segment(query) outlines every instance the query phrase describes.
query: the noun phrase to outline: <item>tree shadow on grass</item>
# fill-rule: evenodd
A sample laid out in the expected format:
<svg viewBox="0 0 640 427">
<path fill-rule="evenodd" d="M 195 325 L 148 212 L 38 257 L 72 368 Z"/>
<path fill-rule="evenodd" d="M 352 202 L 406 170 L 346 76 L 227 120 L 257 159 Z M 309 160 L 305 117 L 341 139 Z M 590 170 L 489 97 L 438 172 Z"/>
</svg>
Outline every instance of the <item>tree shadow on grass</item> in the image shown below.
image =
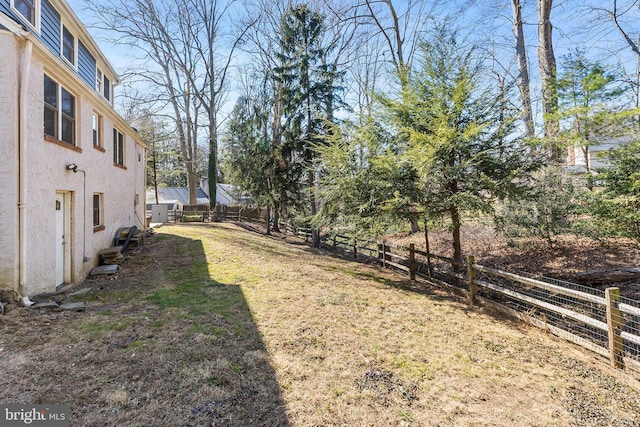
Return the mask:
<svg viewBox="0 0 640 427">
<path fill-rule="evenodd" d="M 210 279 L 209 265 L 201 242 L 172 235 L 166 245 L 189 263 L 173 269 L 170 263 L 164 265 L 165 273 L 171 284 L 156 291 L 147 299 L 170 315 L 178 328 L 188 325 L 183 338 L 183 349 L 172 354 L 183 359 L 183 363 L 192 366 L 194 375 L 185 386 L 197 392 L 191 392 L 193 401 L 184 401 L 183 410 L 188 410 L 188 420 L 195 425 L 244 425 L 285 426 L 289 425 L 285 406 L 274 370 L 269 361 L 269 356 L 240 287 L 235 285 L 219 283 Z M 170 325 L 164 324 L 163 330 Z"/>
<path fill-rule="evenodd" d="M 19 403 L 61 403 L 70 405 L 72 425 L 93 426 L 119 426 L 142 425 L 165 426 L 289 426 L 285 403 L 267 350 L 240 287 L 211 280 L 205 250 L 201 241 L 169 234 L 161 234 L 151 239 L 126 260 L 116 277 L 89 278 L 82 286 L 90 290 L 83 296 L 88 305 L 86 312 L 58 316 L 15 310 L 9 315 L 21 319 L 28 316 L 32 323 L 19 330 L 17 320 L 11 336 L 0 338 L 0 347 L 13 348 L 11 360 L 0 359 L 4 379 L 3 400 Z M 126 293 L 136 294 L 137 298 L 121 298 Z M 18 345 L 28 339 L 29 345 Z"/>
</svg>

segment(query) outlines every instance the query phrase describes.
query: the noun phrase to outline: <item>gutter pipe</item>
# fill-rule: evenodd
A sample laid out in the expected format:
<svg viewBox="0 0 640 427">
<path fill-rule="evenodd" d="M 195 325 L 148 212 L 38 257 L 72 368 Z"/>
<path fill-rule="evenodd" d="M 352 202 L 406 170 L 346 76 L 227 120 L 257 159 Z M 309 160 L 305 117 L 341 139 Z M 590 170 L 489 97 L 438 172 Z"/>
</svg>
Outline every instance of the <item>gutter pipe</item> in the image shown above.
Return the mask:
<svg viewBox="0 0 640 427">
<path fill-rule="evenodd" d="M 23 69 L 21 75 L 19 109 L 19 150 L 18 154 L 19 158 L 19 200 L 18 204 L 19 210 L 19 294 L 23 295 L 22 301 L 24 305 L 29 306 L 34 303 L 23 293 L 26 287 L 27 279 L 27 221 L 26 209 L 27 205 L 27 151 L 26 147 L 27 137 L 26 133 L 27 125 L 27 93 L 29 85 L 29 79 L 31 64 L 33 43 L 30 39 L 26 39 L 25 44 L 23 64 Z"/>
</svg>

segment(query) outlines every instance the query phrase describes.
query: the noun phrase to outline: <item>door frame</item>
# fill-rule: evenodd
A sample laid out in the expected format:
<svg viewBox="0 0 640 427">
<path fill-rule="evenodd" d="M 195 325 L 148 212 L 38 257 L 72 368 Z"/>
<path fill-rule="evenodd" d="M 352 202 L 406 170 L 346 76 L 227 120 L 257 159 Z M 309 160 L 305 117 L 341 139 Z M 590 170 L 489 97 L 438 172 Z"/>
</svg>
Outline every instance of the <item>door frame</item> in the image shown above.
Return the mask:
<svg viewBox="0 0 640 427">
<path fill-rule="evenodd" d="M 74 243 L 74 237 L 71 231 L 72 203 L 72 192 L 66 191 L 56 191 L 55 198 L 56 202 L 61 195 L 62 203 L 63 226 L 64 244 L 62 245 L 63 259 L 63 282 L 60 284 L 56 283 L 56 286 L 71 283 L 72 278 L 71 271 L 72 250 Z M 57 282 L 58 256 L 58 249 L 59 251 L 57 236 L 56 234 L 55 239 L 56 253 L 55 251 L 56 263 L 56 271 L 54 274 L 54 282 Z M 57 218 L 56 220 L 55 233 L 58 234 L 57 225 Z"/>
</svg>

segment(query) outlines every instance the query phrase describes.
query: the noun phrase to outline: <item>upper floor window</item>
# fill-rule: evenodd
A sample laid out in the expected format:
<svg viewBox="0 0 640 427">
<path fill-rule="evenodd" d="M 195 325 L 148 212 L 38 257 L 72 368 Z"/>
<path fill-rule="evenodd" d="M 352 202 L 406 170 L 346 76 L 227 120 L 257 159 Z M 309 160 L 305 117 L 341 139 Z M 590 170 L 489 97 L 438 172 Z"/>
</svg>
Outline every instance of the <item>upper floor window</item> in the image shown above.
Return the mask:
<svg viewBox="0 0 640 427">
<path fill-rule="evenodd" d="M 12 0 L 11 3 L 12 9 L 18 12 L 33 28 L 37 28 L 38 9 L 39 5 L 39 0 Z"/>
<path fill-rule="evenodd" d="M 94 112 L 92 115 L 92 129 L 93 147 L 103 147 L 102 134 L 102 116 Z"/>
<path fill-rule="evenodd" d="M 102 93 L 103 75 L 103 74 L 100 69 L 96 67 L 96 77 L 95 90 L 100 93 Z"/>
<path fill-rule="evenodd" d="M 100 93 L 103 97 L 109 101 L 111 101 L 112 96 L 111 95 L 111 84 L 110 80 L 100 69 L 96 67 L 96 79 L 95 90 Z"/>
<path fill-rule="evenodd" d="M 75 96 L 45 74 L 44 77 L 44 134 L 48 135 L 75 146 L 75 118 L 76 114 Z"/>
<path fill-rule="evenodd" d="M 62 55 L 70 64 L 75 65 L 76 53 L 76 42 L 75 38 L 71 32 L 63 24 L 62 29 Z"/>
<path fill-rule="evenodd" d="M 48 76 L 44 75 L 44 134 L 52 136 L 57 138 L 58 132 L 58 87 L 57 83 L 50 79 Z"/>
<path fill-rule="evenodd" d="M 117 165 L 124 166 L 124 138 L 123 134 L 114 128 L 113 131 L 113 163 Z"/>
<path fill-rule="evenodd" d="M 104 75 L 103 80 L 103 95 L 106 99 L 110 101 L 111 99 L 111 89 L 110 80 L 106 77 L 108 76 Z"/>
</svg>

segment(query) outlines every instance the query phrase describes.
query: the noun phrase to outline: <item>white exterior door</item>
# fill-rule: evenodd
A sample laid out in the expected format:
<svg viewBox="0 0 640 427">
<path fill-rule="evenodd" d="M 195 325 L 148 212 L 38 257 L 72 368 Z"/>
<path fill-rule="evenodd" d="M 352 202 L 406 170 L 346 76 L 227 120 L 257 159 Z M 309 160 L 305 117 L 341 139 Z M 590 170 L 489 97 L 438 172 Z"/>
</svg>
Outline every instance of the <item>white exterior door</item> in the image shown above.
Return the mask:
<svg viewBox="0 0 640 427">
<path fill-rule="evenodd" d="M 56 234 L 56 265 L 55 276 L 56 286 L 64 283 L 65 271 L 65 247 L 66 243 L 65 228 L 65 199 L 63 194 L 57 193 L 56 196 L 55 206 Z"/>
</svg>

